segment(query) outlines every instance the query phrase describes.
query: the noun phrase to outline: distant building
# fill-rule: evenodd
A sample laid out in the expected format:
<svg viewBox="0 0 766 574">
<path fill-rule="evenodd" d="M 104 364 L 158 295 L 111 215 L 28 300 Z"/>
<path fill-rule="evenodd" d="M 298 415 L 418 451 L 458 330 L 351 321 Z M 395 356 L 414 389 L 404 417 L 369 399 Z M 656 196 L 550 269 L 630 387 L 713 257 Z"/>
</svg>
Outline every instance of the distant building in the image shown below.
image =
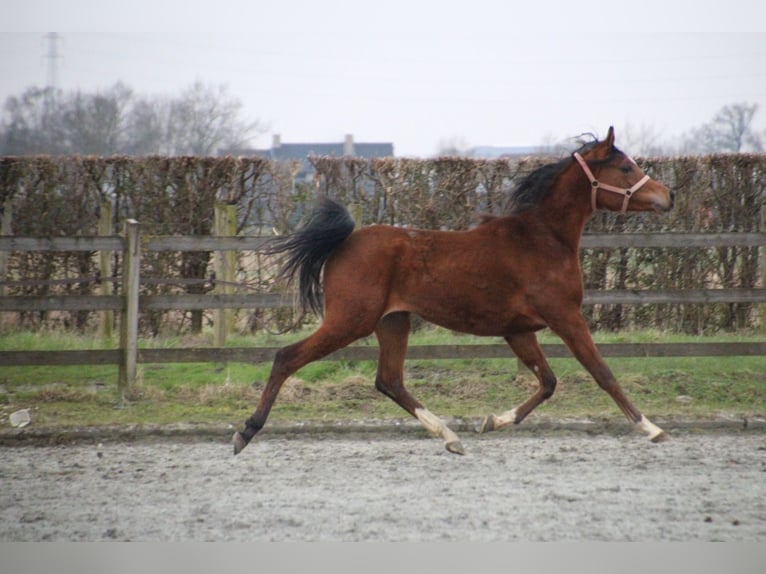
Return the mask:
<svg viewBox="0 0 766 574">
<path fill-rule="evenodd" d="M 366 158 L 385 157 L 394 157 L 393 143 L 357 143 L 351 134 L 346 135 L 344 142 L 332 143 L 282 143 L 279 133 L 272 136 L 272 147 L 267 149 L 256 149 L 252 148 L 220 150 L 219 155 L 254 156 L 275 160 L 294 161 L 300 161 L 303 167 L 299 175 L 310 175 L 314 169 L 308 160 L 308 156 L 326 156 L 341 157 L 346 156 Z"/>
</svg>

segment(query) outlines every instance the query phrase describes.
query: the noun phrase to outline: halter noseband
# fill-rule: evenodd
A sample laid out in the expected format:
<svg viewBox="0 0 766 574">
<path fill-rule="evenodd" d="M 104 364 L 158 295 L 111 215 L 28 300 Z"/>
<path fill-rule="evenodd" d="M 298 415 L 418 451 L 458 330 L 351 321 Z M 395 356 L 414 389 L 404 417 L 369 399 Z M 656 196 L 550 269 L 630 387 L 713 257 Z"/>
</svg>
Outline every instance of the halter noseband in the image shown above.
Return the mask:
<svg viewBox="0 0 766 574">
<path fill-rule="evenodd" d="M 631 187 L 627 189 L 599 182 L 593 175 L 587 164 L 580 154 L 576 152 L 572 154 L 582 168 L 592 187 L 591 200 L 591 206 L 595 212 L 597 209 L 597 194 L 598 188 L 620 194 L 624 196 L 620 213 L 623 214 L 627 211 L 629 201 L 633 194 L 638 190 L 650 179 L 650 175 L 646 175 Z"/>
</svg>

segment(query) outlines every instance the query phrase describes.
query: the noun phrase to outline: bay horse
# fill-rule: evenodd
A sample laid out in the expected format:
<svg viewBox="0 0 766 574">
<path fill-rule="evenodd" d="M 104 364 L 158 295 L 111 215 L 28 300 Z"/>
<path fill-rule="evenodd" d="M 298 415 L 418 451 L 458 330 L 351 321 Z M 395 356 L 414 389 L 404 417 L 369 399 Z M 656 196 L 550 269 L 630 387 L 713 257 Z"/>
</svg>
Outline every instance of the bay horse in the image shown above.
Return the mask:
<svg viewBox="0 0 766 574">
<path fill-rule="evenodd" d="M 513 352 L 537 377 L 540 388 L 522 404 L 499 415 L 489 414 L 482 423 L 481 433 L 520 423 L 540 404 L 553 395 L 557 382 L 535 335 L 546 326 L 556 333 L 633 424 L 656 443 L 668 437 L 630 402 L 598 352 L 581 311 L 583 284 L 578 252 L 585 223 L 595 210 L 665 212 L 673 207 L 673 195 L 667 187 L 645 175 L 638 165 L 615 146 L 612 126 L 605 140 L 590 142 L 565 159 L 541 167 L 528 174 L 511 193 L 507 215 L 485 217 L 477 227 L 460 231 L 437 231 L 374 225 L 354 231 L 354 221 L 342 205 L 323 197 L 303 228 L 277 240 L 270 252 L 284 256 L 283 275 L 290 281 L 297 273 L 302 304 L 324 317 L 315 333 L 278 351 L 255 412 L 233 436 L 234 453 L 238 455 L 264 425 L 284 381 L 300 368 L 375 332 L 380 349 L 375 387 L 414 417 L 433 435 L 443 438 L 447 451 L 463 455 L 464 449 L 456 433 L 408 392 L 404 385 L 403 373 L 412 313 L 450 330 L 478 335 L 504 337 Z"/>
</svg>

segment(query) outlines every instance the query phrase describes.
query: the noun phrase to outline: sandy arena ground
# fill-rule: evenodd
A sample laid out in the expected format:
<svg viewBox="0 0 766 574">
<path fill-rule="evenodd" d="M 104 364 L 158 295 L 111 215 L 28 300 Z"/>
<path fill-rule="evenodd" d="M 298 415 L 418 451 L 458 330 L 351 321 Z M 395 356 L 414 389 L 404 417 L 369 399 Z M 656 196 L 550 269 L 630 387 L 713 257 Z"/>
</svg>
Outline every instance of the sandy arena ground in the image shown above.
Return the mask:
<svg viewBox="0 0 766 574">
<path fill-rule="evenodd" d="M 239 457 L 233 457 L 225 437 L 218 441 L 159 440 L 0 448 L 0 541 L 472 541 L 766 541 L 766 434 L 762 432 L 676 433 L 671 441 L 655 446 L 639 435 L 564 433 L 537 436 L 500 432 L 486 435 L 462 434 L 466 456 L 451 455 L 442 449 L 441 442 L 418 433 L 334 434 L 275 436 L 260 435 Z"/>
</svg>

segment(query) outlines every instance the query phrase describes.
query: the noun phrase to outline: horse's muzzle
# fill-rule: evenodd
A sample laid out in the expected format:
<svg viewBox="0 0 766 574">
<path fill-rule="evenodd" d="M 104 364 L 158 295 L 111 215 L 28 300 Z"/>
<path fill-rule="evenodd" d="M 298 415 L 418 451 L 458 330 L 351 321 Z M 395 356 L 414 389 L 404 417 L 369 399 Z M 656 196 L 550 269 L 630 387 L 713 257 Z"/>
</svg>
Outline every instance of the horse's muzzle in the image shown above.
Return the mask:
<svg viewBox="0 0 766 574">
<path fill-rule="evenodd" d="M 660 200 L 656 200 L 652 201 L 652 206 L 656 212 L 667 212 L 674 208 L 675 200 L 675 192 L 671 190 L 668 192 L 667 199 Z"/>
</svg>

